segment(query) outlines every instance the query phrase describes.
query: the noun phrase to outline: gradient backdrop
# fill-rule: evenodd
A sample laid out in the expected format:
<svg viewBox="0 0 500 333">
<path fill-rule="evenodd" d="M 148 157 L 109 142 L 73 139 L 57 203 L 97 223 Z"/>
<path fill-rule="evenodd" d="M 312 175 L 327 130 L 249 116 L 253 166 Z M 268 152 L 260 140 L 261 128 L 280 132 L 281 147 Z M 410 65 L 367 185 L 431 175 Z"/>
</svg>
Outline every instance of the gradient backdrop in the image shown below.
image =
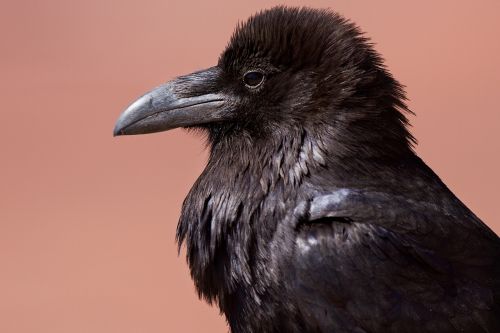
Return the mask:
<svg viewBox="0 0 500 333">
<path fill-rule="evenodd" d="M 180 130 L 145 136 L 112 138 L 114 121 L 127 104 L 149 89 L 175 76 L 214 65 L 236 23 L 258 10 L 284 2 L 272 1 L 183 1 L 160 0 L 130 1 L 91 0 L 81 1 L 0 1 L 0 155 L 0 332 L 74 333 L 85 332 L 225 332 L 228 328 L 216 308 L 198 300 L 182 254 L 178 258 L 174 238 L 181 202 L 203 167 L 206 157 L 202 139 Z M 500 232 L 500 213 L 498 199 L 500 160 L 499 135 L 500 38 L 500 1 L 420 1 L 416 2 L 386 1 L 289 1 L 288 4 L 333 8 L 359 24 L 384 56 L 391 71 L 407 88 L 411 109 L 417 113 L 412 118 L 413 132 L 420 142 L 416 150 L 463 201 L 496 232 Z"/>
</svg>

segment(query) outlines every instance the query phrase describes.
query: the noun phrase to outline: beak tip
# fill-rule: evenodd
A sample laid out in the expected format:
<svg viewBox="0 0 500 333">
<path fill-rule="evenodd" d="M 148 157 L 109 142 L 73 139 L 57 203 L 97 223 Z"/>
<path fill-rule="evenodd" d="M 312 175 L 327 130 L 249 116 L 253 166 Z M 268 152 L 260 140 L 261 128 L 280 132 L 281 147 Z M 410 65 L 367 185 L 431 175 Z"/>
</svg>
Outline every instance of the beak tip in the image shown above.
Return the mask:
<svg viewBox="0 0 500 333">
<path fill-rule="evenodd" d="M 123 130 L 119 124 L 116 124 L 113 130 L 113 137 L 120 136 L 124 135 L 125 134 Z"/>
</svg>

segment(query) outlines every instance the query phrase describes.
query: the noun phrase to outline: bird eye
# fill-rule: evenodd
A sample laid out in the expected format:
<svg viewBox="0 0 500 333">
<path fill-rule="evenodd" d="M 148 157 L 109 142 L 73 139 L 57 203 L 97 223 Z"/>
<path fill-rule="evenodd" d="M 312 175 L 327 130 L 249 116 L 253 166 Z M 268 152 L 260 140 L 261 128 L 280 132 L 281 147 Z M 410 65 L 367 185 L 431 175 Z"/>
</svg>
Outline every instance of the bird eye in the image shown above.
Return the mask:
<svg viewBox="0 0 500 333">
<path fill-rule="evenodd" d="M 243 80 L 246 86 L 250 88 L 255 88 L 262 84 L 264 80 L 264 75 L 262 72 L 256 71 L 250 71 L 244 74 Z"/>
</svg>

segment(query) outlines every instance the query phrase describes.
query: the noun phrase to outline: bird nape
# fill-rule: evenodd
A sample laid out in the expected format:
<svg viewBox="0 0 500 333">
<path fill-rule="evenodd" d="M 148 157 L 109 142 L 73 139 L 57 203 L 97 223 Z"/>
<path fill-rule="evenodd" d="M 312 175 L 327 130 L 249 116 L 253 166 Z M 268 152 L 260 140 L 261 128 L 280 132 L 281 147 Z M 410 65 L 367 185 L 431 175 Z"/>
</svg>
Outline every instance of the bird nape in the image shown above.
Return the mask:
<svg viewBox="0 0 500 333">
<path fill-rule="evenodd" d="M 152 133 L 179 127 L 201 129 L 207 133 L 210 151 L 206 167 L 185 199 L 177 229 L 179 247 L 185 243 L 188 264 L 199 295 L 221 307 L 233 332 L 500 332 L 500 242 L 498 236 L 477 218 L 415 154 L 412 148 L 415 139 L 408 133 L 404 90 L 383 65 L 382 59 L 355 25 L 332 11 L 303 8 L 276 7 L 259 13 L 237 28 L 216 66 L 175 79 L 149 92 L 128 107 L 116 122 L 115 135 Z"/>
</svg>

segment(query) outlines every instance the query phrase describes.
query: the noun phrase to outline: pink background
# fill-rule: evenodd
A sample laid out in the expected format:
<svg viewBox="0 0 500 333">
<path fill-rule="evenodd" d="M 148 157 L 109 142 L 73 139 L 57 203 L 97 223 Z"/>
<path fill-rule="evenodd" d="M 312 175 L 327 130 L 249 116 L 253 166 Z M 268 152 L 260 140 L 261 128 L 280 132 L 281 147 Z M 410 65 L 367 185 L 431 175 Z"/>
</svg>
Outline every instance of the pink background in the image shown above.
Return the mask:
<svg viewBox="0 0 500 333">
<path fill-rule="evenodd" d="M 217 309 L 197 299 L 183 256 L 177 257 L 174 234 L 182 200 L 203 167 L 207 155 L 200 138 L 179 130 L 154 135 L 112 138 L 114 121 L 127 104 L 147 90 L 175 76 L 213 65 L 226 44 L 235 24 L 259 9 L 280 3 L 276 1 L 112 1 L 108 0 L 66 1 L 3 1 L 0 12 L 0 94 L 1 100 L 0 163 L 0 332 L 215 332 L 228 331 Z M 500 160 L 499 154 L 500 19 L 500 1 L 300 1 L 291 1 L 287 3 L 333 8 L 359 24 L 384 56 L 391 71 L 407 88 L 411 108 L 418 115 L 411 118 L 414 133 L 419 140 L 417 151 L 471 209 L 498 233 L 500 229 L 498 199 Z"/>
</svg>

